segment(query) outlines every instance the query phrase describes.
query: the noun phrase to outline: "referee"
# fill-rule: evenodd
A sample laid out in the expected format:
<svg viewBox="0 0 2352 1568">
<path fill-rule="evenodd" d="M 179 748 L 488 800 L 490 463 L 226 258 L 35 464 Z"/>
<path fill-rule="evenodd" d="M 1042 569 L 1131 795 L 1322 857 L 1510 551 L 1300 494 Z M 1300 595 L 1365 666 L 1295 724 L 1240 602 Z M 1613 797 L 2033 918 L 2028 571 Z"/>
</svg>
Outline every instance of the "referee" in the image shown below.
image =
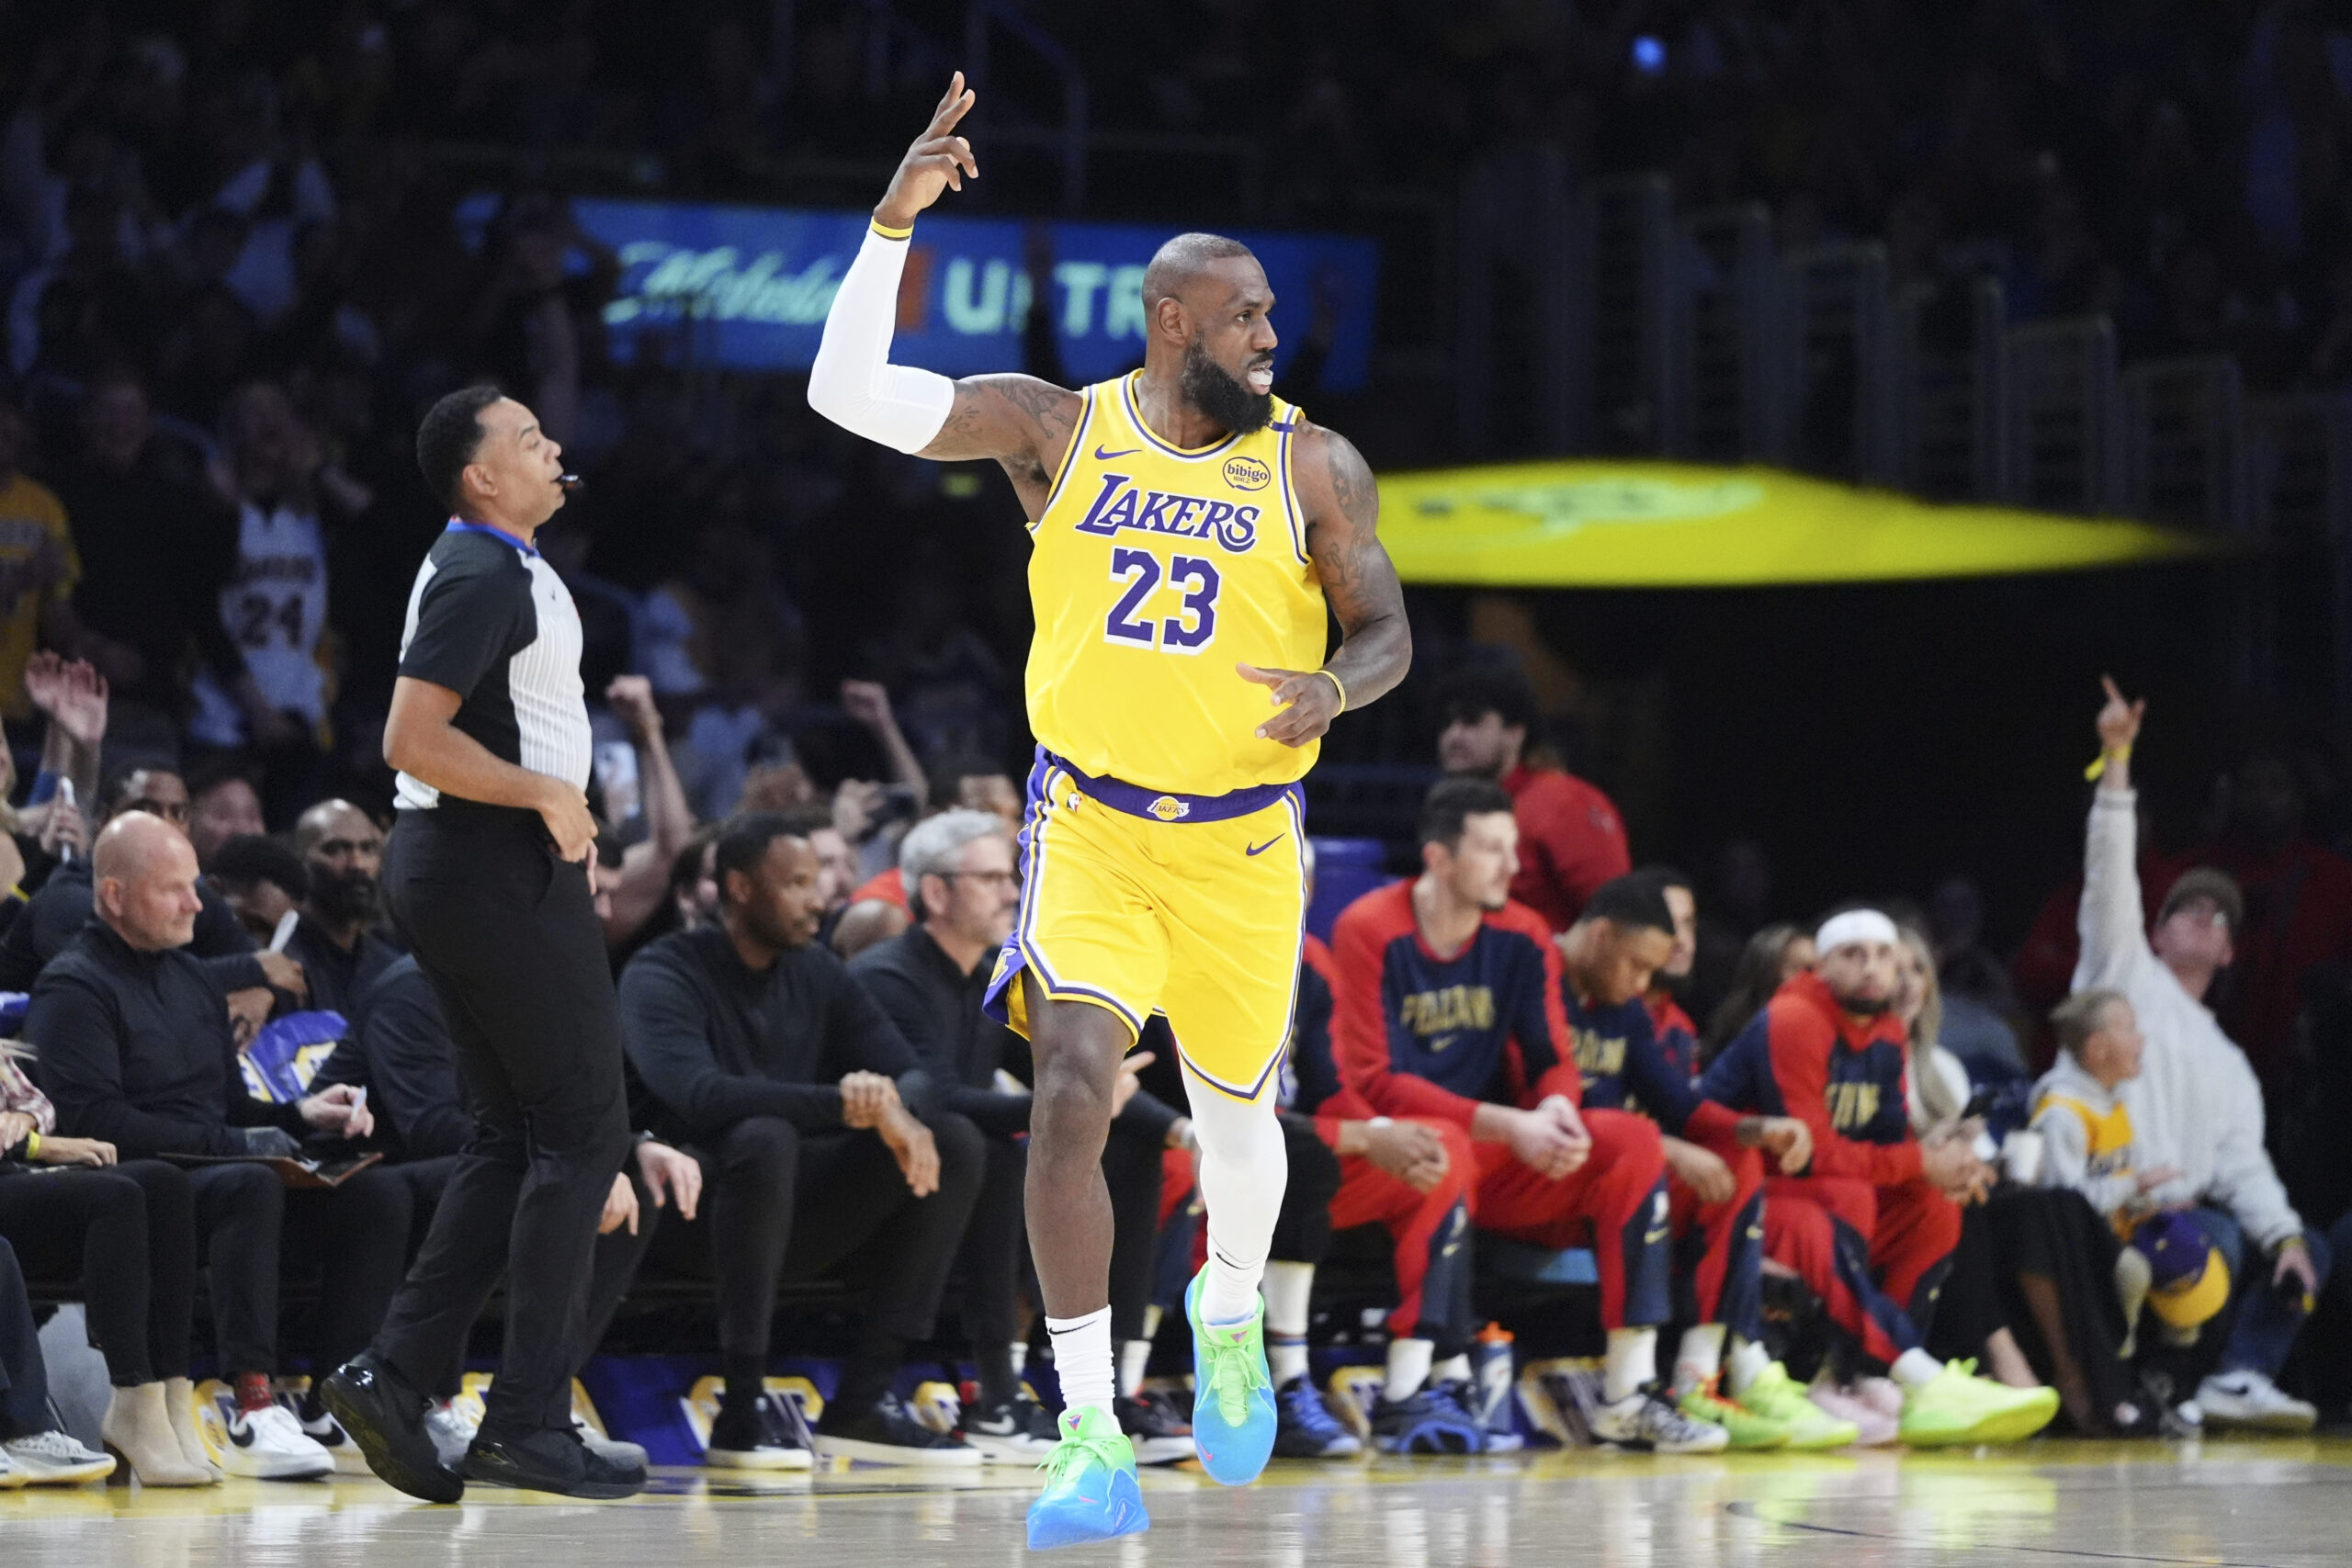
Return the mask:
<svg viewBox="0 0 2352 1568">
<path fill-rule="evenodd" d="M 423 476 L 454 515 L 415 578 L 383 752 L 398 775 L 399 820 L 387 851 L 384 882 L 395 922 L 433 984 L 455 1041 L 476 1130 L 437 1208 L 427 1240 L 371 1348 L 326 1379 L 324 1396 L 382 1480 L 426 1501 L 456 1502 L 467 1480 L 598 1498 L 629 1495 L 644 1485 L 643 1466 L 618 1466 L 584 1447 L 571 1422 L 570 1380 L 582 1355 L 585 1293 L 600 1213 L 628 1147 L 620 1027 L 591 883 L 594 824 L 584 800 L 593 745 L 580 671 L 582 630 L 571 595 L 532 541 L 563 501 L 558 447 L 526 407 L 484 386 L 447 395 L 425 414 L 416 443 Z M 502 1358 L 479 1434 L 455 1474 L 440 1464 L 422 1423 L 428 1398 L 458 1363 L 468 1333 L 502 1272 L 508 1281 Z"/>
</svg>

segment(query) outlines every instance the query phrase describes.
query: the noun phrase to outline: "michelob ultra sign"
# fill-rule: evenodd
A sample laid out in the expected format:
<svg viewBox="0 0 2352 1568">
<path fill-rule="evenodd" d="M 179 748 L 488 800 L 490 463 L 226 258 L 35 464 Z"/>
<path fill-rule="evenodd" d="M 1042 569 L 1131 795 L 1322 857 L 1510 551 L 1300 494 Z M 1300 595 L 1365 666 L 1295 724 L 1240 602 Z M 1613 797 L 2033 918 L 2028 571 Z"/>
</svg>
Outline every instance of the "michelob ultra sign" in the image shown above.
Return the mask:
<svg viewBox="0 0 2352 1568">
<path fill-rule="evenodd" d="M 644 333 L 662 333 L 673 356 L 741 369 L 790 371 L 809 366 L 835 289 L 868 229 L 865 212 L 582 198 L 571 204 L 581 229 L 614 251 L 622 266 L 619 288 L 605 311 L 616 357 L 633 360 Z M 1067 376 L 1076 384 L 1102 379 L 1140 364 L 1143 347 L 1142 270 L 1172 227 L 967 217 L 934 210 L 922 218 L 913 236 L 892 358 L 951 375 L 1022 369 L 1022 333 L 1033 300 L 1042 288 Z M 1374 242 L 1352 236 L 1236 231 L 1261 259 L 1277 297 L 1278 390 L 1306 400 L 1312 389 L 1283 387 L 1279 376 L 1318 319 L 1329 321 L 1329 344 L 1318 385 L 1342 390 L 1362 387 L 1368 369 L 1379 258 Z M 478 238 L 496 212 L 496 198 L 481 195 L 460 209 L 460 228 Z M 1029 271 L 1033 230 L 1041 237 L 1048 275 L 1040 281 Z"/>
</svg>

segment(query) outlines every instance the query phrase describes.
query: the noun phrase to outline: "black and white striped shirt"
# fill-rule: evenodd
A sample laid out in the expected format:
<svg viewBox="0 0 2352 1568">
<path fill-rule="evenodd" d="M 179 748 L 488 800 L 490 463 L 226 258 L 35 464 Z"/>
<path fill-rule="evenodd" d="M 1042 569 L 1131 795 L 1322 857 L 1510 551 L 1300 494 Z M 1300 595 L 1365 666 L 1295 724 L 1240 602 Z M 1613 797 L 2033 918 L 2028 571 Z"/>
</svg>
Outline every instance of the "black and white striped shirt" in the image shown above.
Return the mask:
<svg viewBox="0 0 2352 1568">
<path fill-rule="evenodd" d="M 580 670 L 583 637 L 574 603 L 559 576 L 536 550 L 487 525 L 454 520 L 421 565 L 409 602 L 399 672 L 458 693 L 463 700 L 451 724 L 502 760 L 586 788 L 592 768 L 593 739 Z M 439 791 L 403 772 L 398 778 L 397 805 L 406 810 L 434 809 L 443 803 Z"/>
</svg>

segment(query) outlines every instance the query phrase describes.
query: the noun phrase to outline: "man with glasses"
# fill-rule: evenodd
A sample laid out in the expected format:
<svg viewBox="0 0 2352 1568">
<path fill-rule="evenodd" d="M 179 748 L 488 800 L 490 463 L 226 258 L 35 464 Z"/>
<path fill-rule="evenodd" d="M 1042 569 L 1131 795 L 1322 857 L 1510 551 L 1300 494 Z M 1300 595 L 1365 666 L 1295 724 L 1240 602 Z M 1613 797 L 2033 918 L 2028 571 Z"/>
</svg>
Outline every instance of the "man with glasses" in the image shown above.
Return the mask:
<svg viewBox="0 0 2352 1568">
<path fill-rule="evenodd" d="M 308 984 L 300 963 L 282 954 L 259 951 L 225 899 L 207 883 L 198 882 L 198 892 L 202 902 L 187 951 L 203 962 L 228 997 L 230 1014 L 241 1044 L 270 1010 L 272 987 L 306 998 Z M 90 859 L 85 855 L 59 868 L 0 938 L 0 990 L 28 991 L 42 969 L 78 936 L 93 916 L 94 901 Z M 99 793 L 98 827 L 133 810 L 158 818 L 186 834 L 190 812 L 190 795 L 180 774 L 158 764 L 131 763 L 115 772 Z"/>
</svg>

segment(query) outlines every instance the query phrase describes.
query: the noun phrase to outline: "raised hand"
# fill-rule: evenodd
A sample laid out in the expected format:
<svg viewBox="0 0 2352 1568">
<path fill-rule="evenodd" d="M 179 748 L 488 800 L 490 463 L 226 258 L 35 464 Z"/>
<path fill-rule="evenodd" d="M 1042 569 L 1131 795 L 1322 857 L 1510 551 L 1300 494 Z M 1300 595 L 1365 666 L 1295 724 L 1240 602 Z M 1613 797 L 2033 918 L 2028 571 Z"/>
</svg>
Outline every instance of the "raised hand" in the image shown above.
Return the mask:
<svg viewBox="0 0 2352 1568">
<path fill-rule="evenodd" d="M 2111 756 L 2129 750 L 2134 743 L 2142 724 L 2146 705 L 2145 700 L 2127 701 L 2112 676 L 2101 677 L 2107 699 L 2096 721 L 2104 753 Z"/>
<path fill-rule="evenodd" d="M 946 187 L 961 191 L 964 178 L 977 178 L 978 171 L 968 141 L 952 132 L 975 104 L 977 96 L 966 86 L 963 73 L 956 72 L 925 130 L 910 147 L 873 216 L 888 229 L 910 229 L 918 213 L 933 205 Z"/>
<path fill-rule="evenodd" d="M 605 699 L 607 706 L 630 732 L 633 738 L 642 739 L 661 733 L 662 723 L 650 679 L 642 674 L 622 674 L 615 677 L 606 689 Z"/>
<path fill-rule="evenodd" d="M 1295 748 L 1323 736 L 1342 707 L 1337 681 L 1321 671 L 1299 671 L 1237 664 L 1237 671 L 1243 679 L 1270 688 L 1272 703 L 1282 710 L 1256 728 L 1255 735 Z"/>
</svg>

